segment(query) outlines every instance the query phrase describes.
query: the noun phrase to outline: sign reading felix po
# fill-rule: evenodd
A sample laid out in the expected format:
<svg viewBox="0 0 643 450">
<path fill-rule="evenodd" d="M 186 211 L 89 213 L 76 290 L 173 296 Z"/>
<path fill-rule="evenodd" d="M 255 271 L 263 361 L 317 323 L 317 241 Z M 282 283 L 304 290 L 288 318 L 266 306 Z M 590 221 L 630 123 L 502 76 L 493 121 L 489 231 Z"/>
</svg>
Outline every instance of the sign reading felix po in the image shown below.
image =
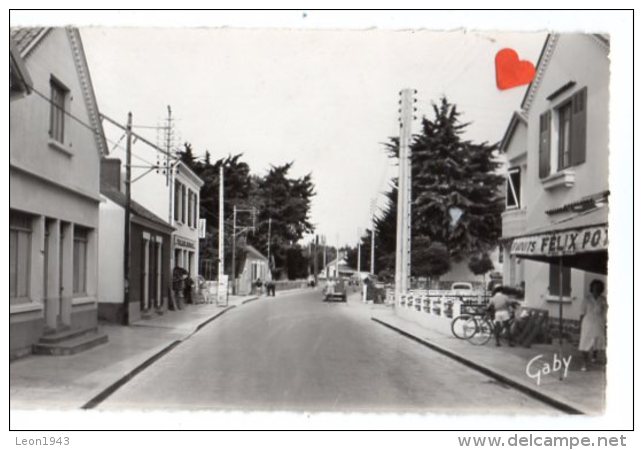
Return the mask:
<svg viewBox="0 0 643 450">
<path fill-rule="evenodd" d="M 540 255 L 547 256 L 566 255 L 603 250 L 608 249 L 608 230 L 607 226 L 596 226 L 582 229 L 575 229 L 557 232 L 553 232 L 537 235 L 519 238 L 515 239 L 512 244 L 511 251 L 511 255 Z"/>
</svg>

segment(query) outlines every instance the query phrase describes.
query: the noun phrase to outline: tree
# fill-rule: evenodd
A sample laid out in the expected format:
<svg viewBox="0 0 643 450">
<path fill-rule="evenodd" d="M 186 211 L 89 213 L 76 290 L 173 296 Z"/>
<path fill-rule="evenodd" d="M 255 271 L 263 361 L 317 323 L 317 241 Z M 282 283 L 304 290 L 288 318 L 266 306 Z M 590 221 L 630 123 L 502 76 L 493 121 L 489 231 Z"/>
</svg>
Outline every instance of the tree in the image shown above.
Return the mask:
<svg viewBox="0 0 643 450">
<path fill-rule="evenodd" d="M 439 243 L 447 250 L 448 260 L 459 261 L 474 253 L 483 253 L 496 246 L 501 233 L 501 214 L 504 209 L 504 201 L 501 189 L 505 178 L 497 173 L 501 163 L 496 160 L 497 144 L 474 143 L 461 137 L 469 124 L 460 122 L 460 114 L 455 106 L 442 97 L 439 104 L 433 104 L 433 118 L 422 118 L 420 133 L 413 136 L 411 143 L 412 183 L 412 244 L 413 272 L 418 273 L 422 257 L 440 253 L 436 246 L 429 252 L 430 244 Z M 385 244 L 378 248 L 380 267 L 394 268 L 397 190 L 394 185 L 388 193 L 389 204 L 383 215 L 376 222 L 376 230 Z M 384 147 L 392 158 L 399 158 L 399 138 L 390 138 Z M 457 223 L 453 223 L 450 213 L 455 207 L 463 213 Z"/>
<path fill-rule="evenodd" d="M 429 277 L 437 279 L 449 271 L 451 267 L 449 251 L 445 244 L 438 242 L 429 242 L 428 237 L 418 237 L 415 241 L 418 245 L 413 249 L 412 256 L 412 269 L 415 276 L 428 275 Z"/>
<path fill-rule="evenodd" d="M 486 290 L 486 273 L 494 269 L 494 265 L 489 256 L 485 251 L 484 253 L 476 253 L 471 256 L 469 261 L 468 266 L 471 272 L 476 275 L 482 275 L 483 279 L 483 285 Z"/>
</svg>

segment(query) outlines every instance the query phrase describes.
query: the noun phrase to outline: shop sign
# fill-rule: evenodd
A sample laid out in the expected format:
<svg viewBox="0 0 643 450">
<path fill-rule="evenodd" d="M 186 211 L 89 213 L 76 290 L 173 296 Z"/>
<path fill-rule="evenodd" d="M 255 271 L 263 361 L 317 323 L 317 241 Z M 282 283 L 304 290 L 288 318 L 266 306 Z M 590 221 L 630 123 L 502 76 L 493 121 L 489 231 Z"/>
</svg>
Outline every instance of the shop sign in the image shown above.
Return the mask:
<svg viewBox="0 0 643 450">
<path fill-rule="evenodd" d="M 571 255 L 581 253 L 607 250 L 608 246 L 608 227 L 604 225 L 585 228 L 546 233 L 532 236 L 517 238 L 512 242 L 511 251 L 511 255 L 538 256 L 550 256 Z"/>
<path fill-rule="evenodd" d="M 195 245 L 193 241 L 187 240 L 178 236 L 175 236 L 175 246 L 186 248 L 194 250 L 195 249 Z"/>
</svg>

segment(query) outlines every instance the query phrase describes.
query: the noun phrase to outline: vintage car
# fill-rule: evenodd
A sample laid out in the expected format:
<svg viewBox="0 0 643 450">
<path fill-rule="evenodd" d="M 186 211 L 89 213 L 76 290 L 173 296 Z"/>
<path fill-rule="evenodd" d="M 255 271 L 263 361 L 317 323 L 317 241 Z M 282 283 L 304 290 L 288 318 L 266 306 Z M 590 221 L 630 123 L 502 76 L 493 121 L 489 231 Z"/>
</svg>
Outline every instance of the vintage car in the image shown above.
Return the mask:
<svg viewBox="0 0 643 450">
<path fill-rule="evenodd" d="M 347 302 L 347 293 L 346 284 L 344 280 L 340 279 L 330 279 L 326 284 L 323 291 L 323 301 L 329 302 L 330 301 L 336 301 Z"/>
</svg>

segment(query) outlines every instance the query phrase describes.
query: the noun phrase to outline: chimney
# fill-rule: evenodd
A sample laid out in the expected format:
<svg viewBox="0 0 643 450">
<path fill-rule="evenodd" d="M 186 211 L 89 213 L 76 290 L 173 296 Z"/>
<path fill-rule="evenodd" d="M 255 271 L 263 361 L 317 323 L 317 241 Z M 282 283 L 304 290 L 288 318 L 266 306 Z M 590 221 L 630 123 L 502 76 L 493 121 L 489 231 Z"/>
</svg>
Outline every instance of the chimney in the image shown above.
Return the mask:
<svg viewBox="0 0 643 450">
<path fill-rule="evenodd" d="M 100 183 L 100 190 L 110 190 L 121 191 L 121 160 L 116 158 L 101 158 Z"/>
</svg>

